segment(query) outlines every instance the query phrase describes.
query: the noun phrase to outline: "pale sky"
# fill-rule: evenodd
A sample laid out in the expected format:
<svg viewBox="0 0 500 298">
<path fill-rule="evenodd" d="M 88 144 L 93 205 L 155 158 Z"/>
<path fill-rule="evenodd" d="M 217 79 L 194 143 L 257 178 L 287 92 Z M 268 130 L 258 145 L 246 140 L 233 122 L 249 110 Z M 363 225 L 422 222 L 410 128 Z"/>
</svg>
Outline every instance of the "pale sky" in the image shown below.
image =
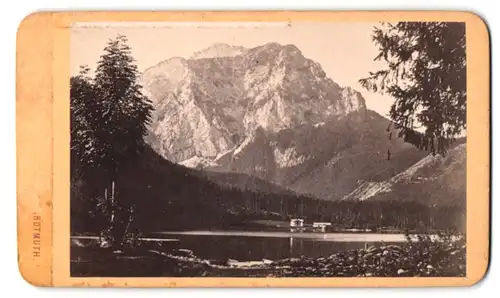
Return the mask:
<svg viewBox="0 0 500 298">
<path fill-rule="evenodd" d="M 211 26 L 189 23 L 177 24 L 157 23 L 85 24 L 78 24 L 71 29 L 70 56 L 71 75 L 77 74 L 80 65 L 87 65 L 93 70 L 109 39 L 121 34 L 127 36 L 137 65 L 141 72 L 149 67 L 172 57 L 180 57 L 189 58 L 194 52 L 207 48 L 216 43 L 223 43 L 251 48 L 270 42 L 277 42 L 281 44 L 293 44 L 299 48 L 305 57 L 318 62 L 329 77 L 341 86 L 350 86 L 362 93 L 368 107 L 386 117 L 393 100 L 386 95 L 375 94 L 362 88 L 358 82 L 359 79 L 367 76 L 369 71 L 376 71 L 385 65 L 381 62 L 376 62 L 372 60 L 377 54 L 377 49 L 371 39 L 372 30 L 376 23 L 305 23 L 301 22 L 288 25 L 284 23 L 261 23 L 255 26 L 248 22 L 244 27 L 230 23 L 203 23 Z"/>
</svg>

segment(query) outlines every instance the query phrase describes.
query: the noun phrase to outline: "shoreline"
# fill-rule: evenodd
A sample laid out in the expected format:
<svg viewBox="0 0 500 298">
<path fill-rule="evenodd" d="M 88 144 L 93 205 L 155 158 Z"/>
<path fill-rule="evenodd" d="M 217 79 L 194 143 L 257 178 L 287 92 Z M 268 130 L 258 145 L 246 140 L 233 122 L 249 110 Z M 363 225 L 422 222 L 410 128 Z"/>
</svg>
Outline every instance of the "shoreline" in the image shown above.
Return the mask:
<svg viewBox="0 0 500 298">
<path fill-rule="evenodd" d="M 464 239 L 442 239 L 438 241 L 427 238 L 423 238 L 419 241 L 404 243 L 400 245 L 390 245 L 376 246 L 339 252 L 316 258 L 304 256 L 273 260 L 264 259 L 251 261 L 225 260 L 209 260 L 198 257 L 190 250 L 171 245 L 174 241 L 141 241 L 137 247 L 126 248 L 122 251 L 113 251 L 107 248 L 85 245 L 76 239 L 72 240 L 71 267 L 72 276 L 118 276 L 133 268 L 132 272 L 137 276 L 170 276 L 201 277 L 205 276 L 216 277 L 340 277 L 345 276 L 358 277 L 421 276 L 465 276 L 465 255 L 466 247 Z"/>
</svg>

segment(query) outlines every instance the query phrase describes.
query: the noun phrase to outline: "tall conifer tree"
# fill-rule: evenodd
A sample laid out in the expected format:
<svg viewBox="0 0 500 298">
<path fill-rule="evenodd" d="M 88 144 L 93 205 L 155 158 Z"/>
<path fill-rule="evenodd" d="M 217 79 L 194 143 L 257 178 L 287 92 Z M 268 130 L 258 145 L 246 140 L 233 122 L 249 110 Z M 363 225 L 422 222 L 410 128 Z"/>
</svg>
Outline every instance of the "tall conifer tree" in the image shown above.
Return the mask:
<svg viewBox="0 0 500 298">
<path fill-rule="evenodd" d="M 379 27 L 374 29 L 372 37 L 380 52 L 374 59 L 387 62 L 387 68 L 374 72 L 370 72 L 368 77 L 359 81 L 366 88 L 375 92 L 380 91 L 389 95 L 395 99 L 390 110 L 390 118 L 404 140 L 422 149 L 441 154 L 445 153 L 453 140 L 462 135 L 466 129 L 466 79 L 465 24 L 456 22 L 400 22 L 395 25 L 384 23 Z M 417 131 L 419 126 L 423 127 L 423 133 Z"/>
</svg>

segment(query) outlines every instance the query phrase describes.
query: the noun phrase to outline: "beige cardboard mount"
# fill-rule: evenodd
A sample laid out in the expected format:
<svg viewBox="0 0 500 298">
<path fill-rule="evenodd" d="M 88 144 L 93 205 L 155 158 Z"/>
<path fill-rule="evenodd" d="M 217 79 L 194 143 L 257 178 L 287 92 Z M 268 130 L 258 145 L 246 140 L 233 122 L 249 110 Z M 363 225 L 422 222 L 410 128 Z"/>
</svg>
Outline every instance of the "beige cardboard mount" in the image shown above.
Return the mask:
<svg viewBox="0 0 500 298">
<path fill-rule="evenodd" d="M 29 15 L 20 23 L 17 38 L 17 163 L 18 235 L 18 255 L 20 271 L 25 280 L 36 286 L 87 287 L 410 287 L 433 286 L 468 286 L 480 281 L 487 271 L 489 256 L 490 110 L 490 56 L 488 31 L 484 22 L 476 15 L 466 12 L 422 11 L 348 11 L 342 12 L 316 11 L 300 12 L 296 11 L 212 12 L 206 11 L 186 12 L 42 12 Z M 467 277 L 433 278 L 210 278 L 70 278 L 69 171 L 69 54 L 70 24 L 77 22 L 167 22 L 202 21 L 208 22 L 245 21 L 260 22 L 289 21 L 354 22 L 371 21 L 457 21 L 466 23 L 467 75 L 467 219 Z"/>
</svg>

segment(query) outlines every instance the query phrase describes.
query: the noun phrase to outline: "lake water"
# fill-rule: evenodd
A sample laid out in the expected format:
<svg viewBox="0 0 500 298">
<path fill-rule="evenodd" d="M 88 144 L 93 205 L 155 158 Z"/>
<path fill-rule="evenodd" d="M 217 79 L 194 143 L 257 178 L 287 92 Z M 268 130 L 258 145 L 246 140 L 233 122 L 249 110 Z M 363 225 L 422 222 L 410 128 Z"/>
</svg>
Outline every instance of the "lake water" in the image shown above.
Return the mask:
<svg viewBox="0 0 500 298">
<path fill-rule="evenodd" d="M 156 233 L 158 237 L 173 238 L 180 240 L 180 247 L 192 250 L 200 258 L 221 260 L 234 259 L 240 261 L 247 261 L 267 259 L 274 260 L 292 257 L 299 257 L 303 255 L 309 257 L 315 257 L 328 256 L 334 253 L 354 249 L 358 249 L 367 246 L 379 246 L 385 244 L 394 244 L 406 242 L 405 236 L 401 234 L 350 233 L 318 233 L 296 232 L 234 231 L 188 231 L 184 232 L 164 232 Z"/>
</svg>

